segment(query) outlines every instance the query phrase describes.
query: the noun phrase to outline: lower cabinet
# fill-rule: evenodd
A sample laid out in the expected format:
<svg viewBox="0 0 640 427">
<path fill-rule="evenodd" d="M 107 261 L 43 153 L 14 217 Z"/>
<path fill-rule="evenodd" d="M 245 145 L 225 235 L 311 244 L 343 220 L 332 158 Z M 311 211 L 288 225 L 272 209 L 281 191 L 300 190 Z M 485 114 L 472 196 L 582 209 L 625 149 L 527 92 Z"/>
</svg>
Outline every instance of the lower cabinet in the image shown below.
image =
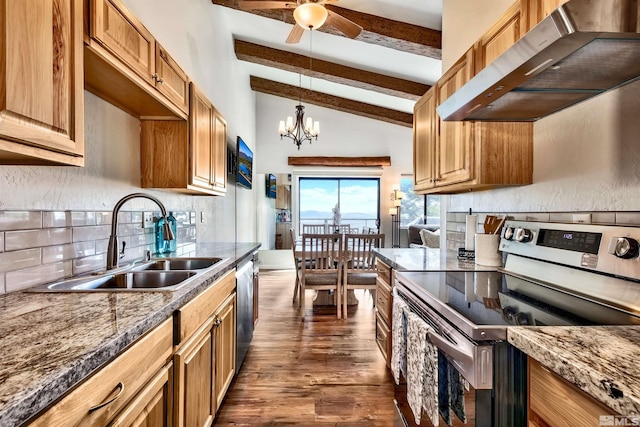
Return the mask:
<svg viewBox="0 0 640 427">
<path fill-rule="evenodd" d="M 173 334 L 172 319 L 167 319 L 135 343 L 115 359 L 63 398 L 34 421 L 31 426 L 55 427 L 108 425 L 120 413 L 125 418 L 117 420 L 119 426 L 139 425 L 135 421 L 145 419 L 144 410 L 153 410 L 155 418 L 158 411 L 162 410 L 162 421 L 158 426 L 170 425 L 170 399 L 166 399 L 171 386 L 171 378 L 166 372 L 171 369 L 170 361 L 173 350 L 172 338 Z M 154 402 L 158 397 L 160 391 L 159 401 Z"/>
<path fill-rule="evenodd" d="M 175 312 L 173 317 L 166 320 L 141 338 L 113 360 L 95 373 L 29 424 L 36 427 L 100 426 L 121 427 L 194 427 L 211 426 L 235 374 L 236 336 L 236 288 L 235 270 L 231 270 L 196 297 Z"/>
<path fill-rule="evenodd" d="M 216 410 L 215 383 L 215 331 L 214 326 L 215 320 L 212 316 L 202 327 L 199 331 L 195 333 L 175 355 L 174 360 L 176 368 L 175 375 L 176 396 L 175 427 L 204 427 L 212 425 Z"/>
<path fill-rule="evenodd" d="M 528 421 L 529 427 L 561 427 L 568 426 L 597 427 L 602 426 L 600 416 L 616 416 L 616 412 L 601 403 L 558 375 L 544 367 L 534 359 L 529 358 L 529 408 Z"/>
<path fill-rule="evenodd" d="M 171 362 L 161 370 L 120 414 L 116 418 L 110 427 L 168 427 L 172 426 L 173 412 L 173 363 Z"/>
<path fill-rule="evenodd" d="M 376 342 L 385 360 L 388 367 L 390 367 L 391 349 L 391 333 L 392 311 L 393 297 L 391 292 L 392 274 L 393 270 L 387 265 L 379 260 L 376 263 L 377 274 L 376 287 Z"/>
</svg>

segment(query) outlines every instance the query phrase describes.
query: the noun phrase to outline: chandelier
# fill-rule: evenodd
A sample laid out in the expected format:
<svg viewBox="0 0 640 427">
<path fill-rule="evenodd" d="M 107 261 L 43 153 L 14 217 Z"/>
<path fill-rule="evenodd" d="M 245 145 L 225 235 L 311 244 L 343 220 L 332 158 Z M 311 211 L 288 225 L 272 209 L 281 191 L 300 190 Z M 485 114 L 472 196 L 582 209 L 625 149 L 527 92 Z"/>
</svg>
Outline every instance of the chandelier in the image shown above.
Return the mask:
<svg viewBox="0 0 640 427">
<path fill-rule="evenodd" d="M 286 123 L 283 119 L 279 123 L 279 133 L 281 138 L 286 137 L 292 139 L 299 150 L 303 142 L 308 141 L 311 143 L 313 139 L 317 139 L 320 132 L 320 125 L 318 120 L 314 122 L 312 118 L 308 117 L 305 123 L 304 112 L 304 107 L 302 104 L 302 87 L 301 74 L 299 74 L 299 101 L 296 107 L 295 119 L 291 116 L 287 116 Z M 309 69 L 311 74 L 312 67 L 311 44 L 311 30 L 310 33 L 310 52 L 309 56 L 310 64 Z M 313 29 L 310 25 L 309 30 Z M 311 91 L 311 82 L 310 89 Z"/>
</svg>

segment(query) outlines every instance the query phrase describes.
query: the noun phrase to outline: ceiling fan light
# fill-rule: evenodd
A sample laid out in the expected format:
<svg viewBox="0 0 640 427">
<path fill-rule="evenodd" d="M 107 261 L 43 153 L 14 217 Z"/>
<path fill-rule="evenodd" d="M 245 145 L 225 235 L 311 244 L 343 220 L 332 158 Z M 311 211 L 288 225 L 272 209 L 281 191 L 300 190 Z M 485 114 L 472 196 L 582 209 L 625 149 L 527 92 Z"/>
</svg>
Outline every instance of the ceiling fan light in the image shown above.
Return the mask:
<svg viewBox="0 0 640 427">
<path fill-rule="evenodd" d="M 295 21 L 303 28 L 308 29 L 318 29 L 325 23 L 328 13 L 327 9 L 322 5 L 315 3 L 305 3 L 298 6 L 293 13 Z"/>
</svg>

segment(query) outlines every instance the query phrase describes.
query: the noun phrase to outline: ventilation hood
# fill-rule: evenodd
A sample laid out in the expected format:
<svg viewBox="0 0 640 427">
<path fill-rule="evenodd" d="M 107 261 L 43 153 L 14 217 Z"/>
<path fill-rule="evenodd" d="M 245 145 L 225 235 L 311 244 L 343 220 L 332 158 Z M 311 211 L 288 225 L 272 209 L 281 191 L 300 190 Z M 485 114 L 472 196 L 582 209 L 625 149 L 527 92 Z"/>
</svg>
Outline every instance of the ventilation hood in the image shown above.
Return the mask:
<svg viewBox="0 0 640 427">
<path fill-rule="evenodd" d="M 444 121 L 534 121 L 575 104 L 634 81 L 640 77 L 640 12 L 637 0 L 571 0 L 558 8 L 451 96 L 436 108 L 440 116 Z"/>
</svg>

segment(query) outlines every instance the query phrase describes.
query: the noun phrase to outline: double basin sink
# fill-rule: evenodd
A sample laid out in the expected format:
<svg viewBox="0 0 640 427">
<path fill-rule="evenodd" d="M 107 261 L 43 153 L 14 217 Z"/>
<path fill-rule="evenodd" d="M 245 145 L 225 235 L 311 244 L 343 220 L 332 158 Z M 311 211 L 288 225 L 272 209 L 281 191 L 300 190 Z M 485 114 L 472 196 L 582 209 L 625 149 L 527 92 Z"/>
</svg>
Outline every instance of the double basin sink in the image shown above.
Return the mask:
<svg viewBox="0 0 640 427">
<path fill-rule="evenodd" d="M 32 288 L 29 290 L 35 292 L 72 292 L 107 291 L 174 291 L 191 282 L 193 278 L 204 270 L 217 264 L 226 259 L 211 257 L 209 258 L 167 258 L 152 260 L 113 270 L 89 276 L 73 278 Z"/>
</svg>

